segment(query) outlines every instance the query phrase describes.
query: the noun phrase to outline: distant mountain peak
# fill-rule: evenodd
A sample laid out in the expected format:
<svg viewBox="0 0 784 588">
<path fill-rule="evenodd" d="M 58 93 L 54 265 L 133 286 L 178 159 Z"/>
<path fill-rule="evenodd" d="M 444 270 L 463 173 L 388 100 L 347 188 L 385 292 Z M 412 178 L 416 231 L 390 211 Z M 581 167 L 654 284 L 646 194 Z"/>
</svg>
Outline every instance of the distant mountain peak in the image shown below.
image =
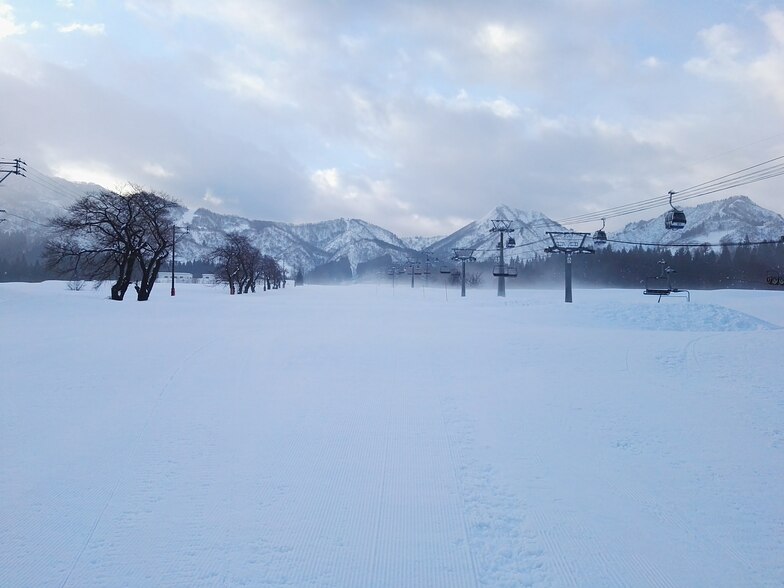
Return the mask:
<svg viewBox="0 0 784 588">
<path fill-rule="evenodd" d="M 621 230 L 610 235 L 611 239 L 633 242 L 656 243 L 663 245 L 674 243 L 705 243 L 740 242 L 747 238 L 753 241 L 776 239 L 784 232 L 784 217 L 760 206 L 746 195 L 735 195 L 730 197 L 701 204 L 691 207 L 679 207 L 686 215 L 687 223 L 683 230 L 667 230 L 663 224 L 666 211 L 657 218 L 629 223 Z"/>
</svg>

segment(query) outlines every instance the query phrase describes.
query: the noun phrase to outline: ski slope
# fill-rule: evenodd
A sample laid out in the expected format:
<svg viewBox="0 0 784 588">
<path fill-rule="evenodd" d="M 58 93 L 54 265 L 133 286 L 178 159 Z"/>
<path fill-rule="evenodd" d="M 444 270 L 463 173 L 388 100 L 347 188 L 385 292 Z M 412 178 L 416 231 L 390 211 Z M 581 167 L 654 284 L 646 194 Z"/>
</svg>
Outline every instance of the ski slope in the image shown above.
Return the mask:
<svg viewBox="0 0 784 588">
<path fill-rule="evenodd" d="M 643 297 L 640 291 L 575 290 L 575 304 L 565 305 L 561 291 L 508 290 L 503 300 L 491 290 L 460 291 L 371 285 L 294 288 L 231 298 L 219 287 L 179 285 L 175 299 L 161 285 L 148 303 L 108 301 L 105 290 L 68 291 L 62 283 L 0 285 L 0 587 L 182 586 L 433 587 L 606 586 L 782 586 L 784 576 L 784 292 L 694 291 L 691 302 Z"/>
</svg>

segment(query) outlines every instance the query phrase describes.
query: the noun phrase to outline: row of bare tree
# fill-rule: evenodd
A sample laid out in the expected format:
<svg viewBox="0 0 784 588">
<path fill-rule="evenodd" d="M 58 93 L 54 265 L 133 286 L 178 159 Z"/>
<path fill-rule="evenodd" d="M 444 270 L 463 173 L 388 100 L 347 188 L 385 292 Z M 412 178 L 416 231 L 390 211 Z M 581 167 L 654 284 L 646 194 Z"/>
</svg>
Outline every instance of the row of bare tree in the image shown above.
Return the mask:
<svg viewBox="0 0 784 588">
<path fill-rule="evenodd" d="M 44 255 L 47 266 L 75 280 L 112 281 L 111 296 L 112 300 L 122 300 L 133 282 L 139 302 L 148 300 L 162 265 L 170 256 L 175 237 L 174 213 L 180 205 L 166 196 L 132 186 L 132 191 L 126 195 L 104 190 L 85 195 L 66 209 L 66 213 L 51 219 L 52 235 L 46 245 Z M 227 284 L 231 294 L 255 292 L 257 282 L 262 284 L 265 290 L 285 286 L 285 271 L 274 259 L 262 253 L 247 237 L 238 233 L 230 233 L 225 236 L 225 242 L 210 253 L 211 261 L 218 266 L 216 279 Z"/>
<path fill-rule="evenodd" d="M 211 261 L 217 266 L 216 280 L 228 284 L 230 294 L 241 294 L 251 292 L 255 292 L 257 283 L 261 283 L 264 290 L 285 286 L 286 278 L 284 269 L 271 256 L 263 255 L 259 249 L 251 243 L 247 236 L 237 233 L 228 233 L 225 237 L 224 243 L 212 250 L 210 256 Z"/>
</svg>

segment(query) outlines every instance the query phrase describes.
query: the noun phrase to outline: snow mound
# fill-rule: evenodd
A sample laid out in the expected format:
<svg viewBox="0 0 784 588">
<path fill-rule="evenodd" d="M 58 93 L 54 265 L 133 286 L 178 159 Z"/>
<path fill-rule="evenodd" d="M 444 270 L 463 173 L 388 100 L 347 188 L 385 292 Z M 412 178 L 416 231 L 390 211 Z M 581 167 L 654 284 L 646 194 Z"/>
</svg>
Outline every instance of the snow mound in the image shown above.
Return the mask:
<svg viewBox="0 0 784 588">
<path fill-rule="evenodd" d="M 605 304 L 595 307 L 592 317 L 608 327 L 617 328 L 662 331 L 685 331 L 710 332 L 749 331 L 779 329 L 776 325 L 741 312 L 723 306 L 691 302 L 675 303 L 662 301 L 658 304 Z"/>
</svg>

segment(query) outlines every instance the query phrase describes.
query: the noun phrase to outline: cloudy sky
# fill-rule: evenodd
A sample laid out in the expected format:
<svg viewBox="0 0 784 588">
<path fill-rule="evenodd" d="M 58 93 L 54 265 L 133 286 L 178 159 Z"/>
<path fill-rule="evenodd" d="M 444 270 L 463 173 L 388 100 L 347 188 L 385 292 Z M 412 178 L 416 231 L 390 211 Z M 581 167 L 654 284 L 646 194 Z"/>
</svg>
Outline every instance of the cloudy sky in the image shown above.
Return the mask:
<svg viewBox="0 0 784 588">
<path fill-rule="evenodd" d="M 303 222 L 339 217 L 359 217 L 404 235 L 447 234 L 500 203 L 544 213 L 556 219 L 654 197 L 784 154 L 784 4 L 719 0 L 385 1 L 365 0 L 0 0 L 0 157 L 22 157 L 39 172 L 114 188 L 130 181 L 168 193 L 187 205 L 262 219 Z M 745 187 L 741 191 L 776 212 L 784 212 L 784 176 Z M 635 218 L 624 217 L 608 223 L 611 229 Z M 641 214 L 653 218 L 666 209 Z"/>
</svg>

